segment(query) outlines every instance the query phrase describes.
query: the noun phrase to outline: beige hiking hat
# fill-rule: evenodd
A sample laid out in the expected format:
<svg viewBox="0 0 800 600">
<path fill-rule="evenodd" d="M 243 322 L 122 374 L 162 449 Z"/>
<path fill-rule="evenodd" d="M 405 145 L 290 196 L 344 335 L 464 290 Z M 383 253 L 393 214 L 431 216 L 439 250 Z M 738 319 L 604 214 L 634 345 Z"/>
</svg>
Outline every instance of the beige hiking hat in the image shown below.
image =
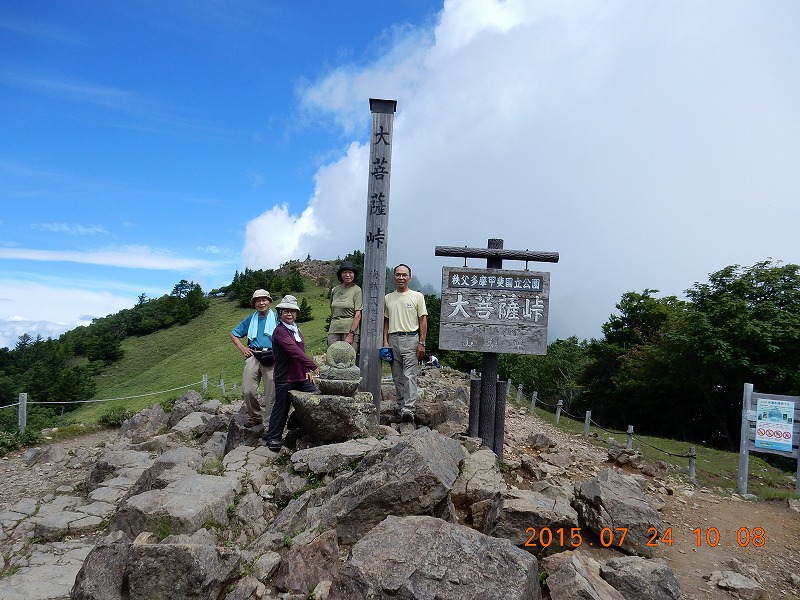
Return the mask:
<svg viewBox="0 0 800 600">
<path fill-rule="evenodd" d="M 251 305 L 255 306 L 254 305 L 256 299 L 266 297 L 271 301 L 272 303 L 273 299 L 268 291 L 264 289 L 258 289 L 254 291 L 254 292 L 251 298 Z"/>
</svg>

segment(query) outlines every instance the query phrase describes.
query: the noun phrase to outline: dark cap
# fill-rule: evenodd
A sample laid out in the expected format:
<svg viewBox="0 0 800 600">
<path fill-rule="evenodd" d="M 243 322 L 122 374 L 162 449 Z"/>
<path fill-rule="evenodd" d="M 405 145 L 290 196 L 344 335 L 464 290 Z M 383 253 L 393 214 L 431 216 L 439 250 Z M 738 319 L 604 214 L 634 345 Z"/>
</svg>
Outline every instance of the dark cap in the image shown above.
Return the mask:
<svg viewBox="0 0 800 600">
<path fill-rule="evenodd" d="M 344 261 L 339 267 L 336 273 L 338 279 L 341 283 L 343 281 L 341 275 L 342 271 L 348 270 L 354 272 L 354 278 L 358 277 L 358 271 L 354 264 L 349 261 Z"/>
</svg>

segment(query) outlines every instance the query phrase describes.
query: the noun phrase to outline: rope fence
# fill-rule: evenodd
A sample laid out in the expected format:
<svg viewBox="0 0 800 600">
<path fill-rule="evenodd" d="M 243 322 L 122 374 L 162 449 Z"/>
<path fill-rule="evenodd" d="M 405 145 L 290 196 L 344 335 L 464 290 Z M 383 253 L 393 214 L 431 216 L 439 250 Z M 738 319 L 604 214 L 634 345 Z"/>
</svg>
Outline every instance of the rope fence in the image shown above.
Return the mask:
<svg viewBox="0 0 800 600">
<path fill-rule="evenodd" d="M 684 454 L 675 453 L 656 446 L 647 442 L 640 437 L 634 435 L 634 425 L 629 425 L 626 431 L 616 431 L 605 428 L 591 418 L 591 410 L 587 410 L 584 417 L 571 414 L 563 408 L 563 400 L 559 400 L 556 404 L 550 404 L 538 400 L 538 391 L 532 391 L 529 413 L 533 415 L 537 404 L 550 409 L 555 413 L 555 424 L 558 425 L 562 413 L 576 422 L 584 421 L 583 438 L 589 438 L 590 424 L 612 435 L 627 435 L 626 450 L 632 450 L 634 441 L 671 457 L 688 459 L 688 474 L 691 481 L 696 481 L 696 446 L 690 446 L 689 451 Z M 519 384 L 517 388 L 516 400 L 519 404 L 523 396 L 523 385 Z M 510 392 L 512 385 L 509 379 L 507 385 L 507 391 Z"/>
<path fill-rule="evenodd" d="M 0 410 L 11 408 L 18 407 L 18 425 L 20 432 L 24 433 L 27 423 L 27 409 L 28 405 L 40 405 L 42 406 L 76 404 L 96 403 L 135 399 L 159 395 L 173 392 L 201 385 L 203 393 L 206 393 L 208 388 L 208 376 L 204 374 L 202 380 L 168 389 L 127 396 L 111 398 L 82 400 L 62 401 L 42 401 L 28 400 L 28 393 L 20 393 L 18 402 L 3 406 L 0 406 Z M 224 380 L 220 376 L 219 386 L 222 392 L 224 398 L 225 392 Z M 237 387 L 234 383 L 234 393 Z"/>
</svg>

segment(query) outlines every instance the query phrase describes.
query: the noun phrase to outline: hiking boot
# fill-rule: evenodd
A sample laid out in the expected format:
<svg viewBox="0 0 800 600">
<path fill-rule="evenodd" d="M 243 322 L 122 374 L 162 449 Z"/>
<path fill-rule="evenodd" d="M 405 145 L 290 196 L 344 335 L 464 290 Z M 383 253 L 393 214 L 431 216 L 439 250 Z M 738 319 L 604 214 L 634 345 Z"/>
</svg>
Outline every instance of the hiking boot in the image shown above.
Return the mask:
<svg viewBox="0 0 800 600">
<path fill-rule="evenodd" d="M 267 447 L 270 451 L 278 453 L 280 452 L 283 445 L 282 440 L 278 439 L 278 440 L 269 440 L 262 439 L 263 445 Z"/>
</svg>

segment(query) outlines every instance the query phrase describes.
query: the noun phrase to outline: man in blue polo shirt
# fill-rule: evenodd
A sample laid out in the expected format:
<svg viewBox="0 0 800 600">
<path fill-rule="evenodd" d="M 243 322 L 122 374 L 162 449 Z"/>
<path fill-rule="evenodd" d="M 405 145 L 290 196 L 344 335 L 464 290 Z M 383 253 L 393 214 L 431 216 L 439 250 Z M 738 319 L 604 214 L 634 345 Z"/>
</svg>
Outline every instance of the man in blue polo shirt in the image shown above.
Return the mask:
<svg viewBox="0 0 800 600">
<path fill-rule="evenodd" d="M 269 309 L 272 299 L 268 291 L 258 288 L 251 297 L 251 304 L 255 309 L 254 313 L 246 317 L 231 331 L 230 336 L 233 342 L 245 357 L 245 364 L 243 372 L 242 389 L 244 404 L 248 415 L 247 426 L 254 427 L 263 423 L 263 414 L 269 415 L 272 409 L 275 391 L 273 376 L 274 359 L 272 357 L 272 334 L 277 324 L 275 312 Z M 261 406 L 258 400 L 258 385 L 263 379 L 265 407 Z M 246 347 L 240 339 L 246 336 L 248 341 Z"/>
</svg>

